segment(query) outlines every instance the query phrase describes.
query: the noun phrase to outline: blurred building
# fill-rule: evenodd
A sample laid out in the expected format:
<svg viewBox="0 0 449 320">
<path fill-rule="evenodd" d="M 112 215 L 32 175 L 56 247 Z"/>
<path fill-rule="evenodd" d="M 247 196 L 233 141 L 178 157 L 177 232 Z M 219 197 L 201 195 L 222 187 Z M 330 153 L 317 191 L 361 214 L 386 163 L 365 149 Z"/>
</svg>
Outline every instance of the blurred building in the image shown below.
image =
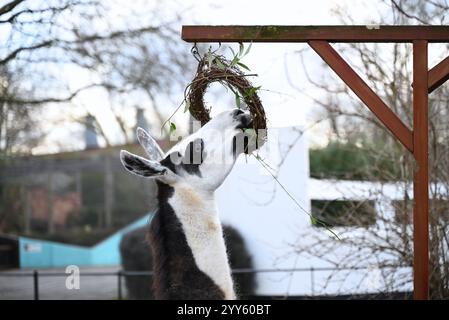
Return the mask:
<svg viewBox="0 0 449 320">
<path fill-rule="evenodd" d="M 85 120 L 85 149 L 80 151 L 24 157 L 15 157 L 4 163 L 0 172 L 0 183 L 2 190 L 2 209 L 4 219 L 0 219 L 0 233 L 30 236 L 76 244 L 91 245 L 135 220 L 155 208 L 155 185 L 147 180 L 133 178 L 122 167 L 119 157 L 120 150 L 125 149 L 144 156 L 142 148 L 136 143 L 103 148 L 99 147 L 95 126 L 95 119 L 88 115 Z M 143 109 L 136 109 L 136 125 L 149 129 L 143 113 Z M 168 147 L 168 141 L 158 141 L 163 147 Z"/>
</svg>

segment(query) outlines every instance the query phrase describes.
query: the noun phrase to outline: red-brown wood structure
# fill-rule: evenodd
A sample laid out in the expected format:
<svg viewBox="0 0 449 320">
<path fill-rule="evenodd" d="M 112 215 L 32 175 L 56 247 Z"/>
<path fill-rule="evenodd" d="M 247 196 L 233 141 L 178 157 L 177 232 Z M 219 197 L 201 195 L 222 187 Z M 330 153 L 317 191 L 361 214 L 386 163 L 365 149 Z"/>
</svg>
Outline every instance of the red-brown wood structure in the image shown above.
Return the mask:
<svg viewBox="0 0 449 320">
<path fill-rule="evenodd" d="M 188 42 L 274 42 L 286 42 L 295 43 L 306 42 L 334 71 L 351 89 L 389 130 L 413 155 L 416 161 L 413 188 L 414 192 L 413 227 L 414 258 L 413 262 L 414 280 L 414 299 L 428 299 L 429 285 L 429 238 L 428 217 L 429 209 L 428 136 L 428 94 L 437 88 L 449 79 L 449 56 L 429 70 L 428 65 L 428 43 L 436 42 L 449 43 L 449 26 L 381 26 L 377 25 L 357 26 L 279 26 L 275 25 L 259 26 L 182 26 L 182 39 Z M 413 47 L 413 129 L 409 128 L 360 77 L 329 43 L 351 42 L 411 43 Z"/>
</svg>

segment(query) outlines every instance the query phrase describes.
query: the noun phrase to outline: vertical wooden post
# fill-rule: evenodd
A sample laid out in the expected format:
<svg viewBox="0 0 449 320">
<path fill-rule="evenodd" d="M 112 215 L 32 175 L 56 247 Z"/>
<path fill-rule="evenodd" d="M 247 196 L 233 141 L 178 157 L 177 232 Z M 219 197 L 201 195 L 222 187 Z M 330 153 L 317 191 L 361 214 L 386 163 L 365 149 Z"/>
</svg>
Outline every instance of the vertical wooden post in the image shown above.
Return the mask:
<svg viewBox="0 0 449 320">
<path fill-rule="evenodd" d="M 414 40 L 413 45 L 413 142 L 414 147 L 413 152 L 416 163 L 414 175 L 414 199 L 413 222 L 414 262 L 413 261 L 414 277 L 414 299 L 419 300 L 428 299 L 429 263 L 429 242 L 428 219 L 429 208 L 428 143 L 428 43 L 424 40 Z"/>
</svg>

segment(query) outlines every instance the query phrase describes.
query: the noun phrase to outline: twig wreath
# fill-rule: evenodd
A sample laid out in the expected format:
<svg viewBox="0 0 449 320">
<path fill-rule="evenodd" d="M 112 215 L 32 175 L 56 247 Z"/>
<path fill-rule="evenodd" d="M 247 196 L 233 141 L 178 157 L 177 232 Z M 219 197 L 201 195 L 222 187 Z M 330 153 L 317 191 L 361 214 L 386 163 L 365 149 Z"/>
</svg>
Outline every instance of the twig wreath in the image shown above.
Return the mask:
<svg viewBox="0 0 449 320">
<path fill-rule="evenodd" d="M 251 76 L 257 76 L 257 74 L 252 74 L 244 73 L 241 68 L 251 71 L 248 67 L 240 61 L 242 58 L 247 55 L 251 48 L 251 43 L 245 51 L 244 44 L 240 44 L 239 52 L 235 53 L 231 46 L 229 48 L 232 52 L 233 56 L 232 60 L 228 60 L 222 55 L 215 54 L 218 50 L 212 52 L 210 47 L 208 52 L 201 56 L 195 44 L 191 50 L 193 55 L 198 62 L 197 70 L 193 79 L 185 88 L 183 101 L 167 120 L 163 123 L 162 128 L 168 123 L 170 127 L 170 132 L 176 130 L 176 125 L 171 120 L 172 118 L 182 105 L 185 105 L 184 112 L 189 111 L 194 119 L 201 122 L 202 126 L 212 119 L 210 115 L 211 107 L 206 107 L 204 100 L 204 96 L 207 89 L 213 82 L 218 82 L 226 88 L 231 90 L 235 96 L 235 101 L 237 108 L 241 108 L 248 109 L 253 118 L 254 130 L 265 130 L 267 126 L 265 112 L 260 99 L 257 93 L 261 86 L 254 87 L 247 78 Z M 241 106 L 243 101 L 245 106 Z"/>
<path fill-rule="evenodd" d="M 231 47 L 229 48 L 233 54 L 232 60 L 228 60 L 224 56 L 216 54 L 217 50 L 212 52 L 211 49 L 203 56 L 199 55 L 196 45 L 192 48 L 192 54 L 198 62 L 197 70 L 193 79 L 186 87 L 184 91 L 184 99 L 182 103 L 164 123 L 162 128 L 168 123 L 170 127 L 170 133 L 176 130 L 176 126 L 171 120 L 175 113 L 179 110 L 182 105 L 185 105 L 184 112 L 189 111 L 194 119 L 200 122 L 203 127 L 211 118 L 210 114 L 211 108 L 207 108 L 204 101 L 204 96 L 207 89 L 212 82 L 218 82 L 226 88 L 231 90 L 235 96 L 235 101 L 237 108 L 241 108 L 248 109 L 253 118 L 253 129 L 245 129 L 245 133 L 250 137 L 251 141 L 255 138 L 255 144 L 256 148 L 262 145 L 266 139 L 266 130 L 267 126 L 265 112 L 257 92 L 262 86 L 255 87 L 246 79 L 250 76 L 257 76 L 257 74 L 248 74 L 243 72 L 240 68 L 250 71 L 250 69 L 240 61 L 249 52 L 251 45 L 245 50 L 243 44 L 240 44 L 239 52 L 235 53 Z M 246 150 L 247 155 L 251 150 Z"/>
<path fill-rule="evenodd" d="M 248 67 L 239 61 L 249 50 L 243 51 L 243 45 L 241 45 L 239 53 L 234 55 L 233 60 L 228 60 L 223 56 L 217 55 L 209 51 L 202 58 L 198 59 L 198 67 L 194 78 L 187 89 L 186 96 L 186 102 L 189 107 L 190 114 L 203 125 L 211 119 L 210 114 L 211 108 L 206 108 L 204 100 L 204 95 L 208 87 L 214 82 L 218 82 L 233 92 L 235 96 L 236 106 L 240 109 L 242 100 L 252 115 L 255 130 L 266 129 L 266 118 L 263 106 L 257 92 L 261 88 L 252 85 L 248 79 L 249 76 L 256 76 L 253 74 L 246 74 L 240 69 L 243 68 L 249 71 Z"/>
</svg>

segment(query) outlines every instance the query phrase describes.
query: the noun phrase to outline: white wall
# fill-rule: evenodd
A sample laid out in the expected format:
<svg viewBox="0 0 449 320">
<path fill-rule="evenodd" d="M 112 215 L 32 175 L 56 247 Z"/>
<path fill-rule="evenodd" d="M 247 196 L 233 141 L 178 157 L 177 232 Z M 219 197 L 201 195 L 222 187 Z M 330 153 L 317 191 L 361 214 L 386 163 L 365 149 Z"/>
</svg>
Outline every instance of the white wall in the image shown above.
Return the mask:
<svg viewBox="0 0 449 320">
<path fill-rule="evenodd" d="M 254 268 L 260 269 L 309 268 L 330 267 L 321 260 L 298 255 L 294 251 L 293 244 L 308 241 L 308 237 L 299 238 L 300 234 L 327 236 L 322 228 L 312 227 L 309 216 L 297 205 L 266 171 L 255 157 L 241 156 L 230 175 L 217 192 L 217 198 L 220 215 L 224 224 L 229 224 L 238 229 L 244 238 L 247 246 L 253 256 Z M 260 157 L 273 168 L 277 168 L 290 146 L 294 145 L 283 162 L 277 179 L 297 201 L 305 211 L 310 212 L 310 199 L 328 200 L 341 199 L 361 200 L 365 199 L 376 200 L 378 208 L 393 215 L 393 210 L 390 204 L 391 199 L 403 199 L 403 191 L 401 185 L 351 181 L 318 180 L 309 178 L 309 165 L 307 135 L 302 135 L 299 127 L 271 128 L 268 133 L 268 142 L 260 149 Z M 257 273 L 258 293 L 264 295 L 297 295 L 312 294 L 310 272 L 301 272 L 289 273 Z M 343 291 L 355 293 L 374 292 L 381 289 L 379 270 L 373 268 L 368 278 L 363 280 L 358 289 L 354 290 L 361 280 L 366 271 L 351 271 L 345 282 L 328 285 L 324 291 L 320 289 L 320 283 L 324 282 L 329 273 L 328 271 L 314 271 L 315 285 L 315 293 L 326 294 L 333 294 Z M 331 253 L 335 256 L 346 254 L 343 247 Z M 363 228 L 353 228 L 355 233 L 365 232 Z M 410 268 L 404 268 L 403 273 L 411 273 Z M 379 198 L 380 193 L 389 197 Z M 403 290 L 410 290 L 408 286 Z M 412 196 L 409 188 L 408 193 Z"/>
<path fill-rule="evenodd" d="M 310 220 L 287 195 L 254 157 L 241 156 L 230 175 L 217 192 L 217 198 L 219 210 L 223 223 L 232 225 L 239 230 L 244 237 L 247 245 L 253 256 L 254 265 L 256 269 L 270 268 L 295 268 L 295 255 L 290 254 L 292 249 L 291 244 L 297 242 L 297 228 L 306 228 Z M 288 155 L 280 171 L 279 180 L 306 211 L 310 211 L 310 203 L 307 194 L 307 184 L 309 173 L 307 139 L 305 135 L 301 136 L 299 128 L 295 127 L 278 129 L 270 129 L 268 133 L 268 141 L 260 150 L 260 157 L 275 169 L 289 145 L 296 141 L 293 148 Z M 292 283 L 289 277 L 282 273 L 272 273 L 268 274 L 258 274 L 258 293 L 286 295 L 290 285 L 290 294 L 299 294 L 308 288 L 310 280 L 308 274 L 295 274 Z M 297 266 L 310 266 L 303 262 Z"/>
</svg>

